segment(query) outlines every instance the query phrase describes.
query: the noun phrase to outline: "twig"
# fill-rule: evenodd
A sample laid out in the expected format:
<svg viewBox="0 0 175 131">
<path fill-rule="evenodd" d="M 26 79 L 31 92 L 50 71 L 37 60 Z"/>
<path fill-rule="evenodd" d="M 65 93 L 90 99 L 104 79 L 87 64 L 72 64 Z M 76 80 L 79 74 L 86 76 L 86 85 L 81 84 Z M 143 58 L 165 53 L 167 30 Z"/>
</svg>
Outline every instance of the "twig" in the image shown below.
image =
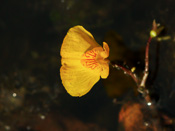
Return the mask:
<svg viewBox="0 0 175 131">
<path fill-rule="evenodd" d="M 143 76 L 141 80 L 141 82 L 138 78 L 135 73 L 134 73 L 130 70 L 124 67 L 123 65 L 116 63 L 111 62 L 111 63 L 114 68 L 118 68 L 123 70 L 126 74 L 132 77 L 132 78 L 136 83 L 138 87 L 138 91 L 142 94 L 145 99 L 148 105 L 149 103 L 151 107 L 152 104 L 150 103 L 151 101 L 151 97 L 150 99 L 149 93 L 145 86 L 147 78 L 148 78 L 149 72 L 149 48 L 152 38 L 156 37 L 164 28 L 164 27 L 157 28 L 157 24 L 156 24 L 155 20 L 153 21 L 152 30 L 150 32 L 150 36 L 147 43 L 145 53 L 145 67 Z"/>
<path fill-rule="evenodd" d="M 148 78 L 149 72 L 149 48 L 152 38 L 157 36 L 157 31 L 156 33 L 157 29 L 157 25 L 155 21 L 155 20 L 153 21 L 152 30 L 150 32 L 150 36 L 146 45 L 145 54 L 145 66 L 144 73 L 139 86 L 138 89 L 138 90 L 143 96 L 148 106 L 150 106 L 150 108 L 152 108 L 155 112 L 155 108 L 154 104 L 153 104 L 148 91 L 145 86 L 147 78 Z"/>
<path fill-rule="evenodd" d="M 149 37 L 146 47 L 145 56 L 145 67 L 144 74 L 142 78 L 142 80 L 140 84 L 140 87 L 145 87 L 145 85 L 149 72 L 149 46 L 152 39 L 152 37 Z"/>
<path fill-rule="evenodd" d="M 148 91 L 145 86 L 147 78 L 148 78 L 149 72 L 149 48 L 152 38 L 153 38 L 160 34 L 160 33 L 164 28 L 165 27 L 161 27 L 157 28 L 157 24 L 156 24 L 155 20 L 153 21 L 152 30 L 150 32 L 150 36 L 147 43 L 145 53 L 145 68 L 144 73 L 139 86 L 138 89 L 138 91 L 144 95 L 147 95 L 148 93 Z M 150 101 L 150 98 L 149 99 Z"/>
<path fill-rule="evenodd" d="M 118 69 L 118 68 L 124 71 L 127 75 L 131 76 L 133 80 L 134 80 L 138 87 L 139 83 L 139 80 L 135 73 L 134 73 L 130 70 L 119 64 L 113 62 L 111 63 L 113 67 L 114 68 Z"/>
</svg>

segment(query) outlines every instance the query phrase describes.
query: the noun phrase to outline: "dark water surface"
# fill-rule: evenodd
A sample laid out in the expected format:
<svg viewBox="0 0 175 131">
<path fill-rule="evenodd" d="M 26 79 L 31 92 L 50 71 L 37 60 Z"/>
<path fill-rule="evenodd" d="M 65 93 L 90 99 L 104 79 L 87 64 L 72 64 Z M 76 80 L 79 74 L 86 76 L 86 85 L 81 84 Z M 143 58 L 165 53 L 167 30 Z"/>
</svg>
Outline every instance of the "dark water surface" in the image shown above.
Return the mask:
<svg viewBox="0 0 175 131">
<path fill-rule="evenodd" d="M 98 43 L 102 43 L 103 40 L 108 41 L 109 47 L 111 41 L 111 46 L 116 45 L 116 51 L 111 48 L 111 58 L 119 59 L 128 62 L 131 66 L 135 66 L 139 73 L 142 74 L 144 62 L 144 51 L 151 27 L 153 19 L 165 27 L 165 31 L 164 35 L 172 37 L 169 40 L 158 42 L 154 39 L 150 46 L 150 74 L 147 84 L 153 91 L 157 100 L 157 105 L 158 109 L 164 112 L 174 119 L 175 115 L 175 29 L 175 1 L 171 0 L 158 0 L 152 1 L 146 0 L 142 1 L 130 0 L 111 0 L 107 1 L 95 0 L 37 0 L 21 0 L 17 1 L 11 0 L 3 0 L 0 5 L 0 130 L 5 131 L 59 131 L 110 131 L 119 130 L 118 125 L 118 115 L 121 105 L 114 102 L 117 97 L 123 105 L 126 99 L 133 99 L 134 93 L 133 88 L 135 85 L 129 77 L 116 70 L 114 74 L 120 74 L 112 78 L 118 82 L 111 86 L 109 82 L 101 81 L 96 84 L 88 94 L 80 98 L 74 98 L 67 94 L 60 81 L 59 70 L 61 65 L 60 56 L 60 48 L 64 37 L 69 28 L 76 25 L 82 25 L 93 34 Z"/>
</svg>

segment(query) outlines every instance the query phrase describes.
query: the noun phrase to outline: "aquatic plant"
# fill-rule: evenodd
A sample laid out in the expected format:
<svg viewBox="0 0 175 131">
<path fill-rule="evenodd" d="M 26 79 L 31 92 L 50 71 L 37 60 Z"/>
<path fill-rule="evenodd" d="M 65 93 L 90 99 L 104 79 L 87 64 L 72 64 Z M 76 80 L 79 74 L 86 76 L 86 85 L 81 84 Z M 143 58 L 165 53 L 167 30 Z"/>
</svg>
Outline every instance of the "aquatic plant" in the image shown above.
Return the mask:
<svg viewBox="0 0 175 131">
<path fill-rule="evenodd" d="M 107 43 L 103 41 L 103 48 L 97 43 L 91 33 L 89 32 L 81 26 L 76 26 L 71 28 L 68 32 L 63 41 L 61 49 L 61 55 L 62 59 L 61 60 L 62 66 L 60 70 L 60 75 L 64 86 L 67 91 L 71 96 L 80 97 L 84 95 L 89 92 L 92 87 L 99 81 L 100 77 L 104 79 L 108 77 L 109 73 L 109 64 L 114 68 L 123 70 L 125 74 L 129 75 L 136 83 L 138 92 L 140 93 L 146 104 L 136 103 L 126 103 L 122 109 L 119 115 L 119 122 L 123 123 L 125 129 L 130 131 L 138 129 L 143 130 L 151 129 L 152 130 L 161 130 L 161 123 L 167 123 L 167 121 L 172 121 L 169 117 L 158 111 L 156 105 L 153 101 L 150 96 L 150 92 L 146 86 L 146 82 L 149 74 L 149 47 L 152 39 L 156 37 L 161 33 L 164 28 L 163 26 L 159 26 L 154 19 L 152 27 L 148 41 L 146 45 L 145 54 L 145 67 L 144 72 L 142 78 L 140 78 L 134 73 L 135 67 L 130 69 L 126 66 L 122 64 L 118 61 L 111 61 L 106 59 L 109 55 L 109 48 Z M 151 118 L 151 122 L 145 122 L 145 115 L 143 114 L 143 110 L 146 110 Z M 138 123 L 143 123 L 138 127 L 134 126 Z M 132 121 L 129 120 L 132 118 Z M 134 110 L 134 112 L 131 111 Z"/>
</svg>

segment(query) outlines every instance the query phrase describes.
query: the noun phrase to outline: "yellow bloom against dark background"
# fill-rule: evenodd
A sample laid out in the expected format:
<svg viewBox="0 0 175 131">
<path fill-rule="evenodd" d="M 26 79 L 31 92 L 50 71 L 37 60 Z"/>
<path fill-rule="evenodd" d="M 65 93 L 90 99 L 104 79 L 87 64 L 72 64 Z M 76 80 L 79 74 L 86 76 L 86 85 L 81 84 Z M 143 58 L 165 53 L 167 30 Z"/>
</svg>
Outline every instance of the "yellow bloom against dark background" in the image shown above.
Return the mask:
<svg viewBox="0 0 175 131">
<path fill-rule="evenodd" d="M 61 62 L 62 66 L 60 70 L 61 79 L 64 86 L 68 93 L 72 96 L 82 96 L 89 92 L 90 90 L 94 85 L 101 78 L 107 78 L 109 74 L 109 60 L 105 59 L 109 56 L 109 48 L 107 43 L 103 42 L 103 48 L 97 43 L 91 33 L 86 30 L 81 26 L 75 26 L 69 30 L 63 41 L 61 49 L 61 58 L 62 56 Z"/>
</svg>

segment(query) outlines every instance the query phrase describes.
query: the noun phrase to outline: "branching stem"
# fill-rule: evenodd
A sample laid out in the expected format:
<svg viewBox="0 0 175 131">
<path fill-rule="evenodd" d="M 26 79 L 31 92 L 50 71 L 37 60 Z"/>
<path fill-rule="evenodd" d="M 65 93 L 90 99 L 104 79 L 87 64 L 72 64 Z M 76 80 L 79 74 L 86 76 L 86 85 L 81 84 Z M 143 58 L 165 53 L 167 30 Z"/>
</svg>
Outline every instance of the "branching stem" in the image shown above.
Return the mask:
<svg viewBox="0 0 175 131">
<path fill-rule="evenodd" d="M 134 80 L 137 85 L 139 85 L 139 81 L 138 78 L 135 73 L 134 73 L 130 70 L 119 64 L 113 63 L 112 65 L 113 67 L 118 69 L 118 68 L 124 71 L 127 75 L 131 76 L 133 80 Z"/>
<path fill-rule="evenodd" d="M 132 78 L 136 83 L 138 87 L 138 91 L 144 96 L 146 101 L 149 102 L 150 102 L 151 99 L 150 99 L 148 90 L 147 90 L 145 85 L 149 74 L 149 48 L 152 38 L 157 36 L 163 29 L 164 28 L 158 28 L 157 30 L 157 25 L 155 21 L 155 20 L 153 21 L 152 30 L 150 32 L 150 36 L 146 45 L 145 56 L 145 67 L 143 76 L 141 80 L 139 80 L 135 73 L 134 73 L 130 70 L 126 68 L 122 65 L 116 63 L 112 63 L 112 65 L 114 68 L 118 68 L 123 70 L 126 74 L 132 77 Z"/>
<path fill-rule="evenodd" d="M 145 87 L 145 85 L 149 72 L 149 47 L 152 37 L 149 37 L 146 47 L 145 54 L 145 67 L 144 74 L 141 81 L 140 86 L 141 87 Z"/>
</svg>

